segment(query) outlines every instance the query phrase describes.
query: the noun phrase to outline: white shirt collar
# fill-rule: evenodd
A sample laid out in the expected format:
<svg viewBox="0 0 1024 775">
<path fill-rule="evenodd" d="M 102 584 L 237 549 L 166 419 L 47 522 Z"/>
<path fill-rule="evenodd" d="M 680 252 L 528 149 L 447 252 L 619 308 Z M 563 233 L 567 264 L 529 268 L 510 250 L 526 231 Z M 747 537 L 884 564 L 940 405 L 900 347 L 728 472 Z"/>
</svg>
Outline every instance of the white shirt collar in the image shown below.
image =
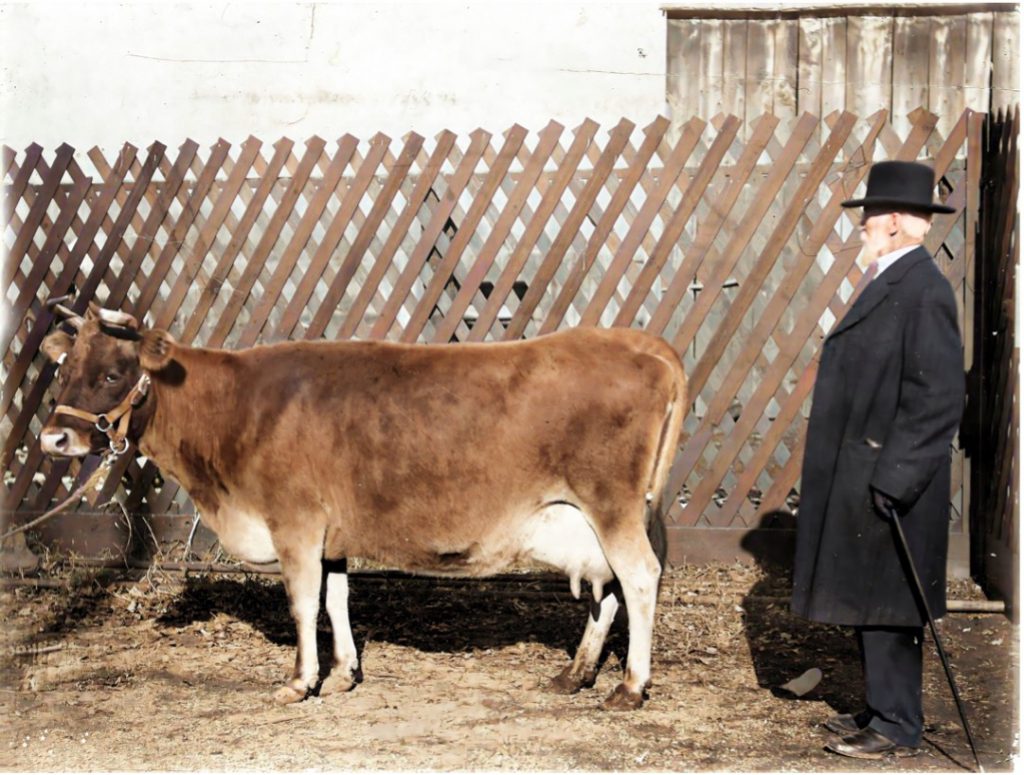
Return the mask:
<svg viewBox="0 0 1024 775">
<path fill-rule="evenodd" d="M 893 265 L 900 258 L 921 246 L 916 244 L 901 248 L 880 257 L 877 261 L 877 269 L 875 278 L 881 275 L 885 270 Z"/>
</svg>

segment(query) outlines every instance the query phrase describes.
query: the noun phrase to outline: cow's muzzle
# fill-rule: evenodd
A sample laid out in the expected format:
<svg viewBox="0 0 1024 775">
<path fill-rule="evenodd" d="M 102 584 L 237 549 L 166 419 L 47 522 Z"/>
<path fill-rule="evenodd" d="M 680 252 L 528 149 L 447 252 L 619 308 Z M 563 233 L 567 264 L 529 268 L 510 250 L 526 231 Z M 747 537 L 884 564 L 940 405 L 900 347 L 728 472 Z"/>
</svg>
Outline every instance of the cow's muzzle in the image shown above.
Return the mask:
<svg viewBox="0 0 1024 775">
<path fill-rule="evenodd" d="M 107 437 L 109 450 L 115 457 L 124 454 L 130 448 L 127 436 L 131 420 L 132 411 L 145 400 L 150 384 L 150 375 L 144 371 L 139 380 L 117 406 L 106 412 L 98 414 L 65 405 L 58 405 L 54 411 L 55 416 L 65 415 L 87 422 Z M 66 427 L 55 427 L 43 432 L 40 442 L 42 450 L 48 454 L 64 456 L 81 456 L 93 451 L 87 439 L 81 433 Z"/>
<path fill-rule="evenodd" d="M 89 438 L 78 431 L 63 426 L 49 429 L 44 429 L 40 437 L 40 445 L 43 452 L 48 455 L 60 457 L 79 457 L 89 454 L 92 450 Z"/>
</svg>

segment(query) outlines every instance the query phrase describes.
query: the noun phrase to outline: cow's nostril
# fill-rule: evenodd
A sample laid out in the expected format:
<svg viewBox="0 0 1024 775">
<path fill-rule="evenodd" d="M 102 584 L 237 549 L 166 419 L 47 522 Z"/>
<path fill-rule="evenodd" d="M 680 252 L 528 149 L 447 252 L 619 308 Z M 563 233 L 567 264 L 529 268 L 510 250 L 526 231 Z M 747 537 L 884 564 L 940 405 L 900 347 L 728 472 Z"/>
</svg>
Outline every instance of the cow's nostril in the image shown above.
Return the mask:
<svg viewBox="0 0 1024 775">
<path fill-rule="evenodd" d="M 41 442 L 41 446 L 43 451 L 48 454 L 61 454 L 66 453 L 70 445 L 70 438 L 67 431 L 61 430 L 43 431 Z"/>
</svg>

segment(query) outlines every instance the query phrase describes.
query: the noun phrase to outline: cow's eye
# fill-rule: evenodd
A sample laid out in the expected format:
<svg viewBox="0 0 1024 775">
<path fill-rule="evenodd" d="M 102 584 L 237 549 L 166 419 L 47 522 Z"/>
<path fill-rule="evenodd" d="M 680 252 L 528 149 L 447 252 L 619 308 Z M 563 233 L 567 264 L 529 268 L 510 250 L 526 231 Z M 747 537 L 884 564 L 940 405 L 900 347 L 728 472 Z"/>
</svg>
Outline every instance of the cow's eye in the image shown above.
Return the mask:
<svg viewBox="0 0 1024 775">
<path fill-rule="evenodd" d="M 120 380 L 120 375 L 116 373 L 112 372 L 105 375 L 105 381 L 109 384 L 115 383 Z"/>
</svg>

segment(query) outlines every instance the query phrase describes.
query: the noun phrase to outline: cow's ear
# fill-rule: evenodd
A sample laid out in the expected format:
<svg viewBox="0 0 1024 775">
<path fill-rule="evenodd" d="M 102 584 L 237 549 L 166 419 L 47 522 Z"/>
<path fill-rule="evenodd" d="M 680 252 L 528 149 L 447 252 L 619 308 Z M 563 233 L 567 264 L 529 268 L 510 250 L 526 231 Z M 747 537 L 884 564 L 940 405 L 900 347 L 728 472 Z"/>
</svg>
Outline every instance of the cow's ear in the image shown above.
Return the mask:
<svg viewBox="0 0 1024 775">
<path fill-rule="evenodd" d="M 74 342 L 73 338 L 63 331 L 56 331 L 46 337 L 43 341 L 41 346 L 44 353 L 53 361 L 59 363 L 63 357 L 67 355 L 72 349 Z"/>
<path fill-rule="evenodd" d="M 143 332 L 140 347 L 140 365 L 148 371 L 159 371 L 165 368 L 172 359 L 172 353 L 175 341 L 169 333 L 160 329 L 151 329 Z"/>
</svg>

